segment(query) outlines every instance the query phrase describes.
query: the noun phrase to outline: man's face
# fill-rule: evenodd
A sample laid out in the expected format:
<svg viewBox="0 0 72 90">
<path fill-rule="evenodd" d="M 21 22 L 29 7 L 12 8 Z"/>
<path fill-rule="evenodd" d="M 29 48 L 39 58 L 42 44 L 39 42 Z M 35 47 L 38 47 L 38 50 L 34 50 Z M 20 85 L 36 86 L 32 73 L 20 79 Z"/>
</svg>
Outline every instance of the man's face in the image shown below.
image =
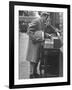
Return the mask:
<svg viewBox="0 0 72 90">
<path fill-rule="evenodd" d="M 43 21 L 46 21 L 48 17 L 47 15 L 43 15 L 42 17 Z"/>
<path fill-rule="evenodd" d="M 48 25 L 49 23 L 50 25 L 50 17 L 48 17 L 46 21 Z"/>
</svg>

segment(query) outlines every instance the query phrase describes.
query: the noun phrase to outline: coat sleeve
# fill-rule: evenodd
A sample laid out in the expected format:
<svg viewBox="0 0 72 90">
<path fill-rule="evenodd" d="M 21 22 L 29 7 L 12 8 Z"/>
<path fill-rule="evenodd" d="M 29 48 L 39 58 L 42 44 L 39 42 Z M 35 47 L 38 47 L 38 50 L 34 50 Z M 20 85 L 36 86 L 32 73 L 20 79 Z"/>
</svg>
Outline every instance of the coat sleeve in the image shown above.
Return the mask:
<svg viewBox="0 0 72 90">
<path fill-rule="evenodd" d="M 29 24 L 28 28 L 27 33 L 32 40 L 36 39 L 35 38 L 34 34 L 39 28 L 38 29 L 39 25 L 37 21 L 38 20 L 34 20 L 33 22 Z"/>
</svg>

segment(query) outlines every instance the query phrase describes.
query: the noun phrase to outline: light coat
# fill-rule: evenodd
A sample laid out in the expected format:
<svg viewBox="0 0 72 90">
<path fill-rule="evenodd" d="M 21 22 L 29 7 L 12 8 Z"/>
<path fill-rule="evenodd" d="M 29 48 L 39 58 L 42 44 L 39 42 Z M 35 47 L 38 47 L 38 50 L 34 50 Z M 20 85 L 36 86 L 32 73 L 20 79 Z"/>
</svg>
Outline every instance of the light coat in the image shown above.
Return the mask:
<svg viewBox="0 0 72 90">
<path fill-rule="evenodd" d="M 41 43 L 37 42 L 39 43 L 33 43 L 33 41 L 34 37 L 35 39 L 34 34 L 36 31 L 44 30 L 45 26 L 41 19 L 37 19 L 35 20 L 31 23 L 30 23 L 28 28 L 28 32 L 27 32 L 29 36 L 29 42 L 28 46 L 27 59 L 29 61 L 37 63 L 38 62 L 40 57 L 40 53 Z"/>
</svg>

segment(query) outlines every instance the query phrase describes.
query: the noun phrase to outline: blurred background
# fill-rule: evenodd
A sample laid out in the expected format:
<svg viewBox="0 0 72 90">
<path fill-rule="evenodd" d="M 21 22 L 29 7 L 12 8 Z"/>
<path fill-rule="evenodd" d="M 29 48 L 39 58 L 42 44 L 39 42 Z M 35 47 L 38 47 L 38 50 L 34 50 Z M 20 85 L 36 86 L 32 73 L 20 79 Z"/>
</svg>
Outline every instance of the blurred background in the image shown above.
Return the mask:
<svg viewBox="0 0 72 90">
<path fill-rule="evenodd" d="M 19 31 L 21 32 L 25 32 L 26 33 L 28 25 L 31 21 L 37 18 L 39 18 L 42 11 L 19 11 Z M 62 31 L 63 29 L 63 13 L 59 12 L 54 13 L 56 12 L 49 12 L 50 14 L 50 21 L 51 25 L 52 25 Z"/>
</svg>

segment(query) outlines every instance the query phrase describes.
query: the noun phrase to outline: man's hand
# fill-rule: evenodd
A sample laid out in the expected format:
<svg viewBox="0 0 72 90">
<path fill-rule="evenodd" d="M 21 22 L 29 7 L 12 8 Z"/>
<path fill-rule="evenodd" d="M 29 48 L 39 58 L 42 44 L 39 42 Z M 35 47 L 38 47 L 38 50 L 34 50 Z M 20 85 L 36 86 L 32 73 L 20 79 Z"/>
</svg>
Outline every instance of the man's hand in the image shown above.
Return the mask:
<svg viewBox="0 0 72 90">
<path fill-rule="evenodd" d="M 45 37 L 51 39 L 52 38 L 52 34 L 45 33 Z"/>
</svg>

